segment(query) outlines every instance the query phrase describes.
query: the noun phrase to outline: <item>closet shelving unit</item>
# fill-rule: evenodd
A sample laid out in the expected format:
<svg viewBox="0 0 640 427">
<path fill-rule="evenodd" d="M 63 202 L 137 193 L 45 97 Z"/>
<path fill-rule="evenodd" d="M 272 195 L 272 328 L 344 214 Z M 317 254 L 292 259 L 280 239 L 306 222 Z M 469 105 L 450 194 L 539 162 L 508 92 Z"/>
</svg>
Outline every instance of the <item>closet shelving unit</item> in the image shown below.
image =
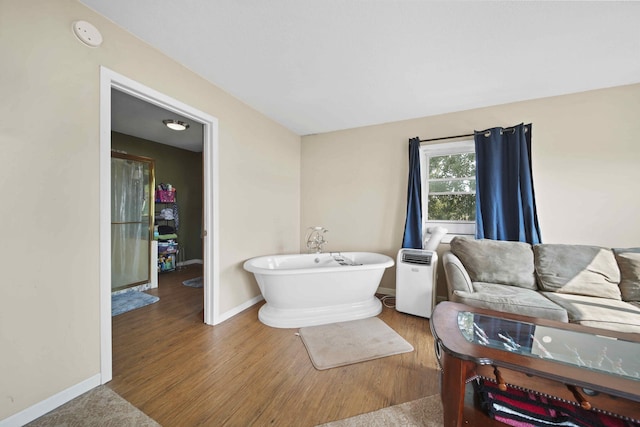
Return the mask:
<svg viewBox="0 0 640 427">
<path fill-rule="evenodd" d="M 159 233 L 157 238 L 158 242 L 158 257 L 157 262 L 159 273 L 174 271 L 176 268 L 176 258 L 179 252 L 179 247 L 178 238 L 176 234 L 175 220 L 173 216 L 166 218 L 162 214 L 163 210 L 168 209 L 172 209 L 176 201 L 176 189 L 170 190 L 156 190 L 155 205 L 155 226 L 159 228 L 163 226 L 167 226 L 172 228 L 174 232 L 169 234 L 174 236 L 170 237 L 166 234 Z"/>
</svg>

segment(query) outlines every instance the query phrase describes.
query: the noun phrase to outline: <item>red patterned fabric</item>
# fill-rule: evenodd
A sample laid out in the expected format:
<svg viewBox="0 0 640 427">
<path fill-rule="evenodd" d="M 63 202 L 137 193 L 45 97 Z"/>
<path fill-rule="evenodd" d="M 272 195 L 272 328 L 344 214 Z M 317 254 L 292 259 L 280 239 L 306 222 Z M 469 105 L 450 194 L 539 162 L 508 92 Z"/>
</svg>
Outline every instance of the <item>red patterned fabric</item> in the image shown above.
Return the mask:
<svg viewBox="0 0 640 427">
<path fill-rule="evenodd" d="M 531 392 L 513 388 L 508 385 L 506 391 L 499 390 L 496 383 L 481 378 L 474 381 L 474 387 L 480 398 L 481 405 L 488 413 L 491 418 L 515 427 L 563 426 L 574 427 L 640 427 L 640 423 L 619 418 L 591 410 L 586 410 L 571 403 L 547 397 Z"/>
</svg>

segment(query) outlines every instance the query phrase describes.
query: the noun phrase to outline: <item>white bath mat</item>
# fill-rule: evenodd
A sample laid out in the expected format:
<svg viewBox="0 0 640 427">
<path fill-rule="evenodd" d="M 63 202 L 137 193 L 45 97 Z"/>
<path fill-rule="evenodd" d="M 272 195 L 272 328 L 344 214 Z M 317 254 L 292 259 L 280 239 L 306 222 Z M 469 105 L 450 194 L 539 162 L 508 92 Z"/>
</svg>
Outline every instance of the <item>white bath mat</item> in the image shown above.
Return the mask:
<svg viewBox="0 0 640 427">
<path fill-rule="evenodd" d="M 413 347 L 383 321 L 376 317 L 366 318 L 366 319 L 300 328 L 299 333 L 315 368 L 321 370 L 347 365 L 389 356 L 414 351 Z"/>
</svg>

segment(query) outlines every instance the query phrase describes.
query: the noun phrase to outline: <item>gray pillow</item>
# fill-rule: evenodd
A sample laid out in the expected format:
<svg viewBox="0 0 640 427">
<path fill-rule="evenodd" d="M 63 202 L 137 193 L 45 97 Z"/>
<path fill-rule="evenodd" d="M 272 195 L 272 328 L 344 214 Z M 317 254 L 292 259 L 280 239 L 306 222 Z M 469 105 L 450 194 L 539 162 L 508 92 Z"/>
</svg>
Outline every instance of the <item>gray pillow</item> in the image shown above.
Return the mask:
<svg viewBox="0 0 640 427">
<path fill-rule="evenodd" d="M 542 290 L 552 292 L 608 298 L 620 300 L 622 296 L 618 285 L 620 281 L 620 272 L 613 253 L 610 249 L 595 246 L 556 244 L 540 244 L 533 247 L 535 258 L 535 266 L 539 285 Z"/>
<path fill-rule="evenodd" d="M 511 285 L 528 289 L 537 289 L 534 273 L 533 254 L 531 247 L 528 243 L 519 242 L 497 241 L 485 239 L 478 240 L 461 237 L 454 237 L 450 244 L 451 252 L 458 257 L 464 266 L 473 282 L 481 282 Z"/>
<path fill-rule="evenodd" d="M 620 270 L 621 276 L 619 287 L 624 301 L 640 301 L 640 248 L 631 248 L 623 249 L 615 248 L 613 251 Z"/>
</svg>

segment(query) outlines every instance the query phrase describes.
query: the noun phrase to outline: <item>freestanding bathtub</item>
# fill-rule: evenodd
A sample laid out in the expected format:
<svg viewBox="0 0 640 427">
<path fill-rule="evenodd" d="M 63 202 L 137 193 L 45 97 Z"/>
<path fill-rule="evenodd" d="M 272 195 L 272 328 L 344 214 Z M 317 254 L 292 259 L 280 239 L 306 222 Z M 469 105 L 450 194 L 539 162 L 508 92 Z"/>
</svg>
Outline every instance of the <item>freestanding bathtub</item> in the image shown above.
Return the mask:
<svg viewBox="0 0 640 427">
<path fill-rule="evenodd" d="M 293 328 L 360 319 L 378 315 L 382 309 L 381 302 L 374 296 L 385 269 L 394 265 L 394 260 L 386 255 L 364 252 L 278 255 L 266 256 L 249 259 L 244 264 L 244 269 L 253 273 L 266 303 L 259 309 L 259 320 L 266 325 L 279 328 Z"/>
</svg>

